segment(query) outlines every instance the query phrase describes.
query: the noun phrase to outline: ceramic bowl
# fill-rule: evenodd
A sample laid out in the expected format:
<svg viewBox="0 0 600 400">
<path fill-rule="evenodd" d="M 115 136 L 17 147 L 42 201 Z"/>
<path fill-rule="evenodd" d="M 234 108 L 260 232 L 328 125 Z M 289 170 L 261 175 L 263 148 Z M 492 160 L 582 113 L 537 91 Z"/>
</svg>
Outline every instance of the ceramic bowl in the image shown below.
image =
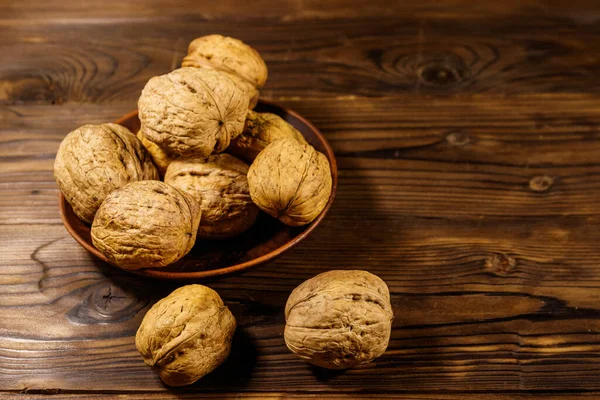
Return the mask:
<svg viewBox="0 0 600 400">
<path fill-rule="evenodd" d="M 161 279 L 182 280 L 197 280 L 217 277 L 243 271 L 270 261 L 294 247 L 309 235 L 321 223 L 332 203 L 336 192 L 337 182 L 337 167 L 333 152 L 325 137 L 308 121 L 293 111 L 271 102 L 260 101 L 254 111 L 267 112 L 277 114 L 301 132 L 308 142 L 327 157 L 330 164 L 333 183 L 331 196 L 322 213 L 311 223 L 302 227 L 288 227 L 265 213 L 261 212 L 255 224 L 241 235 L 225 240 L 198 240 L 192 250 L 183 258 L 174 264 L 161 268 L 150 268 L 130 271 L 137 274 Z M 90 230 L 90 226 L 78 218 L 65 198 L 60 194 L 59 204 L 61 217 L 67 230 L 76 241 L 100 260 L 110 263 L 92 244 Z M 136 134 L 140 126 L 137 110 L 116 121 Z"/>
</svg>

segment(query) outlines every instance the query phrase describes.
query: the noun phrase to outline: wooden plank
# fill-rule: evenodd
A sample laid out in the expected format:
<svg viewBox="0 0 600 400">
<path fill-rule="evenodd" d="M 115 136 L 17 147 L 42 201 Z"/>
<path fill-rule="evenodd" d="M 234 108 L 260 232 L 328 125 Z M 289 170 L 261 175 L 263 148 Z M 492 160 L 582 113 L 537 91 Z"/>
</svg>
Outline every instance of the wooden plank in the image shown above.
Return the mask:
<svg viewBox="0 0 600 400">
<path fill-rule="evenodd" d="M 382 15 L 406 16 L 414 18 L 470 18 L 483 16 L 496 17 L 512 13 L 530 15 L 542 13 L 547 16 L 566 15 L 586 21 L 596 17 L 598 10 L 598 4 L 592 0 L 569 2 L 557 0 L 505 0 L 501 2 L 483 2 L 474 7 L 472 0 L 451 0 L 442 2 L 431 0 L 424 0 L 417 2 L 378 0 L 371 1 L 367 4 L 363 1 L 336 0 L 324 2 L 313 0 L 298 1 L 288 0 L 278 2 L 259 0 L 247 5 L 234 0 L 225 0 L 217 2 L 199 2 L 191 0 L 183 0 L 175 3 L 167 0 L 149 0 L 142 4 L 133 0 L 109 1 L 101 3 L 85 3 L 75 0 L 51 0 L 43 2 L 33 0 L 13 1 L 0 3 L 0 19 L 15 22 L 35 23 L 52 21 L 62 23 L 76 19 L 87 19 L 91 21 L 102 19 L 129 19 L 172 17 L 185 18 L 191 16 L 204 19 L 231 18 L 238 20 L 262 18 L 275 18 L 290 20 L 378 17 Z"/>
<path fill-rule="evenodd" d="M 556 95 L 501 98 L 484 97 L 435 99 L 402 97 L 381 99 L 309 100 L 283 100 L 287 104 L 314 122 L 325 133 L 336 153 L 341 171 L 339 191 L 332 214 L 339 219 L 362 215 L 379 219 L 405 216 L 459 218 L 482 218 L 532 216 L 597 216 L 600 212 L 600 162 L 597 155 L 600 151 L 600 110 L 595 96 Z M 111 122 L 129 110 L 128 105 L 120 103 L 107 106 L 14 106 L 4 108 L 0 135 L 0 223 L 60 223 L 56 205 L 58 192 L 51 173 L 55 152 L 66 133 L 85 123 Z"/>
<path fill-rule="evenodd" d="M 600 348 L 598 298 L 600 279 L 598 244 L 600 220 L 564 219 L 459 221 L 436 219 L 375 220 L 367 216 L 352 219 L 331 217 L 297 249 L 273 263 L 241 275 L 208 284 L 219 291 L 238 320 L 238 333 L 230 362 L 194 387 L 203 390 L 252 391 L 267 388 L 304 391 L 436 391 L 441 383 L 447 391 L 467 391 L 484 386 L 488 392 L 512 390 L 598 390 L 598 352 Z M 71 390 L 161 390 L 162 386 L 153 372 L 143 364 L 133 345 L 133 336 L 147 306 L 173 289 L 173 284 L 143 280 L 99 263 L 78 246 L 59 225 L 28 225 L 26 229 L 16 230 L 11 226 L 0 227 L 0 239 L 7 249 L 2 253 L 0 284 L 0 386 L 7 389 L 56 388 Z M 283 307 L 290 291 L 304 280 L 322 271 L 333 269 L 367 268 L 382 277 L 390 287 L 395 316 L 389 351 L 374 363 L 342 374 L 329 373 L 310 367 L 291 354 L 283 345 Z"/>
<path fill-rule="evenodd" d="M 218 288 L 234 291 L 237 287 L 261 291 L 265 280 L 271 278 L 269 291 L 279 292 L 283 296 L 304 280 L 326 269 L 373 268 L 397 292 L 406 295 L 452 293 L 455 289 L 476 292 L 521 291 L 534 297 L 569 291 L 569 305 L 580 307 L 593 307 L 599 282 L 595 277 L 600 275 L 599 256 L 595 251 L 598 238 L 598 219 L 581 218 L 531 219 L 526 222 L 506 220 L 487 220 L 464 222 L 441 219 L 408 218 L 385 221 L 363 218 L 345 219 L 332 218 L 296 249 L 270 266 L 261 268 L 249 274 L 213 283 Z M 103 266 L 78 246 L 61 225 L 29 225 L 18 231 L 10 224 L 0 227 L 0 234 L 7 248 L 0 262 L 5 268 L 0 278 L 1 283 L 18 286 L 0 288 L 0 295 L 5 306 L 54 306 L 53 302 L 79 288 L 104 279 L 103 271 L 114 275 L 119 269 L 98 270 L 98 266 Z M 14 321 L 13 329 L 22 326 L 19 333 L 27 334 L 30 321 Z M 74 278 L 78 287 L 61 287 L 60 282 L 69 283 Z M 8 309 L 4 315 L 8 318 L 14 310 Z M 174 287 L 165 283 L 167 292 Z M 49 292 L 37 293 L 48 288 Z"/>
<path fill-rule="evenodd" d="M 189 41 L 198 36 L 216 32 L 241 38 L 257 48 L 265 58 L 271 72 L 263 96 L 329 97 L 350 96 L 388 96 L 403 93 L 448 95 L 482 93 L 505 95 L 529 93 L 599 93 L 600 89 L 596 83 L 600 74 L 600 29 L 598 25 L 574 21 L 564 16 L 547 17 L 541 15 L 473 19 L 467 24 L 461 19 L 419 19 L 393 17 L 362 19 L 309 20 L 301 23 L 286 21 L 233 23 L 223 20 L 178 19 L 120 20 L 92 24 L 82 21 L 65 24 L 22 24 L 3 26 L 0 38 L 0 51 L 4 54 L 0 69 L 0 102 L 7 104 L 34 103 L 52 104 L 125 101 L 135 104 L 141 90 L 150 77 L 166 73 L 178 66 L 186 52 Z"/>
<path fill-rule="evenodd" d="M 508 170 L 502 167 L 436 162 L 398 160 L 381 162 L 365 158 L 338 157 L 338 165 L 342 168 L 334 214 L 341 218 L 351 218 L 355 215 L 366 215 L 375 219 L 395 219 L 399 216 L 442 218 L 501 218 L 543 216 L 573 216 L 597 217 L 600 213 L 600 205 L 597 201 L 600 195 L 600 167 L 533 168 Z M 45 160 L 35 160 L 31 170 L 25 173 L 10 172 L 1 177 L 0 190 L 0 224 L 47 223 L 58 223 L 58 191 L 51 172 L 46 170 L 52 166 L 53 158 Z"/>
<path fill-rule="evenodd" d="M 241 392 L 237 393 L 190 393 L 179 390 L 175 392 L 139 393 L 115 394 L 71 394 L 49 389 L 40 392 L 45 394 L 34 394 L 41 391 L 29 390 L 22 393 L 7 393 L 5 398 L 15 400 L 26 398 L 31 400 L 46 399 L 48 395 L 52 395 L 52 399 L 59 400 L 102 400 L 117 399 L 146 400 L 178 400 L 212 399 L 217 398 L 227 400 L 262 399 L 270 400 L 305 399 L 320 399 L 325 396 L 321 393 L 316 394 L 283 392 L 277 393 L 270 393 L 266 392 L 254 393 Z M 397 394 L 383 393 L 371 394 L 367 393 L 355 394 L 326 394 L 327 399 L 336 400 L 363 399 L 367 400 L 385 398 L 412 400 L 512 400 L 519 399 L 534 400 L 538 399 L 551 400 L 571 399 L 578 400 L 594 400 L 598 398 L 598 394 L 592 392 L 587 394 L 573 393 L 563 393 L 559 395 L 545 394 L 528 394 L 524 393 L 514 394 L 489 394 L 485 393 L 471 394 L 464 393 L 458 394 L 439 394 L 435 393 L 425 394 L 413 394 L 407 393 Z"/>
<path fill-rule="evenodd" d="M 597 81 L 600 74 L 599 8 L 597 2 L 526 1 L 487 2 L 474 7 L 469 0 L 418 3 L 285 1 L 269 8 L 260 0 L 244 13 L 229 0 L 193 6 L 186 0 L 166 9 L 164 0 L 152 0 L 143 6 L 129 0 L 117 4 L 22 0 L 0 3 L 0 179 L 0 389 L 0 397 L 111 398 L 109 392 L 132 398 L 212 398 L 228 392 L 231 398 L 363 398 L 384 397 L 439 399 L 488 399 L 539 398 L 555 390 L 553 398 L 598 398 L 600 349 L 599 272 L 600 124 Z M 275 262 L 242 275 L 208 283 L 222 295 L 239 324 L 230 360 L 190 389 L 168 391 L 142 361 L 133 344 L 133 336 L 147 308 L 176 285 L 137 278 L 96 261 L 70 238 L 60 223 L 51 168 L 57 146 L 67 132 L 84 123 L 110 121 L 133 108 L 146 79 L 176 67 L 192 37 L 214 32 L 240 37 L 259 49 L 269 64 L 271 76 L 263 96 L 286 102 L 320 127 L 334 146 L 341 170 L 338 197 L 328 217 L 307 241 Z M 315 369 L 290 354 L 283 341 L 283 306 L 292 288 L 315 274 L 331 269 L 369 269 L 389 282 L 395 317 L 389 350 L 374 363 L 341 373 Z"/>
<path fill-rule="evenodd" d="M 408 94 L 386 98 L 348 97 L 336 99 L 303 98 L 295 99 L 284 96 L 277 96 L 265 98 L 294 109 L 315 124 L 326 136 L 339 156 L 390 159 L 425 159 L 435 161 L 446 161 L 499 164 L 509 167 L 529 167 L 589 165 L 595 160 L 600 122 L 599 97 L 595 95 L 560 94 L 501 97 L 479 95 L 460 97 L 415 97 Z M 40 157 L 47 149 L 49 157 L 57 144 L 68 132 L 85 123 L 111 122 L 136 108 L 135 102 L 117 102 L 102 105 L 86 104 L 66 104 L 59 107 L 39 105 L 8 105 L 0 109 L 1 157 L 12 155 Z"/>
</svg>

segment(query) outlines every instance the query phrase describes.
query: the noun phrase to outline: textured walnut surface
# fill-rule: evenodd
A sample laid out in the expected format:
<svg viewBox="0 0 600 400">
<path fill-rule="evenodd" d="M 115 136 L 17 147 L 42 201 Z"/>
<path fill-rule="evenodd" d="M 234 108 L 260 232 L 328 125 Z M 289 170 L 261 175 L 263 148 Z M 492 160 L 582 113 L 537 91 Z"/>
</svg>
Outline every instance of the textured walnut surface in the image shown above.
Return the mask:
<svg viewBox="0 0 600 400">
<path fill-rule="evenodd" d="M 144 88 L 138 102 L 141 130 L 144 137 L 172 155 L 190 155 L 205 156 L 223 151 L 229 144 L 231 139 L 240 134 L 243 130 L 249 99 L 246 93 L 225 75 L 210 69 L 182 68 L 165 75 L 151 78 Z"/>
<path fill-rule="evenodd" d="M 386 284 L 378 277 L 366 271 L 354 270 L 343 271 L 335 270 L 320 274 L 304 282 L 293 291 L 288 299 L 285 310 L 286 324 L 284 336 L 287 347 L 297 355 L 315 365 L 332 369 L 343 369 L 369 362 L 384 353 L 389 341 L 393 316 L 389 292 Z"/>
<path fill-rule="evenodd" d="M 139 130 L 136 135 L 146 150 L 151 156 L 158 171 L 161 176 L 164 176 L 169 165 L 173 160 L 178 158 L 180 156 L 175 156 L 170 154 L 160 147 L 146 138 L 143 134 L 141 130 Z"/>
<path fill-rule="evenodd" d="M 260 153 L 250 167 L 248 175 L 249 188 L 252 199 L 261 209 L 290 226 L 298 226 L 307 224 L 314 220 L 322 211 L 328 202 L 332 188 L 332 182 L 330 166 L 326 157 L 308 144 L 291 139 L 281 139 L 270 144 Z"/>
<path fill-rule="evenodd" d="M 217 70 L 225 74 L 249 94 L 251 109 L 255 106 L 259 96 L 260 90 L 266 82 L 268 74 L 267 67 L 263 59 L 256 50 L 239 40 L 234 38 L 214 34 L 197 38 L 190 43 L 187 54 L 182 63 L 182 67 L 208 68 Z"/>
<path fill-rule="evenodd" d="M 248 166 L 240 160 L 228 154 L 218 154 L 202 158 L 181 159 L 173 162 L 169 167 L 165 176 L 165 182 L 192 195 L 196 201 L 200 202 L 202 210 L 202 220 L 198 232 L 198 237 L 213 238 L 222 238 L 234 236 L 248 229 L 255 221 L 259 210 L 250 198 L 247 179 Z"/>
<path fill-rule="evenodd" d="M 276 114 L 268 113 L 260 113 L 249 110 L 246 120 L 243 132 L 233 140 L 226 151 L 251 163 L 264 148 L 274 141 L 285 138 L 289 138 L 297 140 L 301 142 L 305 142 L 303 135 L 292 126 Z"/>
<path fill-rule="evenodd" d="M 63 194 L 72 207 L 76 215 L 85 222 L 91 223 L 98 208 L 107 195 L 130 182 L 153 179 L 158 179 L 158 174 L 150 156 L 136 137 L 126 128 L 117 124 L 104 124 L 100 125 L 85 125 L 69 133 L 62 142 L 56 156 L 54 166 L 54 176 Z"/>
<path fill-rule="evenodd" d="M 147 364 L 155 369 L 166 384 L 173 386 L 182 386 L 192 383 L 213 370 L 226 360 L 230 352 L 232 339 L 236 328 L 235 319 L 220 297 L 214 290 L 202 285 L 189 285 L 178 288 L 165 298 L 157 302 L 146 314 L 136 334 L 136 347 Z"/>
<path fill-rule="evenodd" d="M 153 267 L 164 267 L 178 260 L 190 251 L 194 244 L 201 214 L 199 204 L 188 195 L 160 181 L 142 181 L 129 184 L 109 195 L 99 209 L 93 222 L 91 232 L 93 244 L 113 263 L 126 269 L 137 269 Z"/>
</svg>

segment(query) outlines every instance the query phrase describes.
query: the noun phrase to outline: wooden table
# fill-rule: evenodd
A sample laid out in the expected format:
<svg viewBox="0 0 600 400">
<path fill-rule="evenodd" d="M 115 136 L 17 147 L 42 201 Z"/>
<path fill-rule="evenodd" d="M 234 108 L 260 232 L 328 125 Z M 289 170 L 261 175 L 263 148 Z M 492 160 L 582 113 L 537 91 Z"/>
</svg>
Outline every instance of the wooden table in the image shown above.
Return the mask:
<svg viewBox="0 0 600 400">
<path fill-rule="evenodd" d="M 264 399 L 312 397 L 436 399 L 516 399 L 551 394 L 556 398 L 600 398 L 600 4 L 596 1 L 525 0 L 469 1 L 255 0 L 251 7 L 233 0 L 205 1 L 132 0 L 84 2 L 77 0 L 3 0 L 0 11 L 0 398 L 104 399 L 123 393 L 122 399 Z M 230 359 L 219 369 L 187 389 L 168 390 L 144 363 L 134 347 L 134 334 L 148 306 L 176 286 L 165 282 L 143 280 L 96 261 L 69 236 L 60 220 L 52 165 L 61 138 L 81 124 L 109 122 L 134 109 L 141 89 L 149 78 L 178 67 L 191 38 L 216 32 L 240 38 L 257 48 L 268 62 L 270 76 L 262 97 L 282 103 L 305 116 L 324 132 L 336 152 L 340 170 L 339 193 L 327 218 L 308 240 L 275 262 L 240 275 L 209 283 L 222 295 L 240 324 Z M 311 368 L 288 351 L 283 341 L 283 307 L 291 290 L 306 279 L 329 269 L 367 269 L 383 278 L 391 288 L 395 317 L 389 350 L 373 364 L 341 373 Z"/>
</svg>

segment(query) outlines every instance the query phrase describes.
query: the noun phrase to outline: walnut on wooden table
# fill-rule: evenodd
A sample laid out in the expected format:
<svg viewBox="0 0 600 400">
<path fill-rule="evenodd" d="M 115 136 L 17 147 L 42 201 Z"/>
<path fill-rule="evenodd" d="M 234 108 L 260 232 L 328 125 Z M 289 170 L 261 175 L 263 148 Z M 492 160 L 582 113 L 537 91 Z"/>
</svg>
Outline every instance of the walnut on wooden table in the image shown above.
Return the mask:
<svg viewBox="0 0 600 400">
<path fill-rule="evenodd" d="M 155 370 L 166 384 L 172 386 L 181 386 L 191 384 L 215 369 L 227 359 L 231 349 L 232 340 L 236 327 L 235 318 L 215 291 L 203 285 L 187 285 L 177 289 L 168 296 L 156 303 L 146 314 L 136 334 L 135 343 L 145 362 Z"/>
<path fill-rule="evenodd" d="M 298 356 L 315 365 L 331 369 L 344 369 L 370 362 L 384 353 L 389 343 L 393 314 L 388 287 L 380 278 L 366 271 L 356 270 L 333 270 L 318 275 L 306 281 L 292 291 L 288 299 L 285 310 L 286 323 L 284 337 L 287 347 Z"/>
</svg>

